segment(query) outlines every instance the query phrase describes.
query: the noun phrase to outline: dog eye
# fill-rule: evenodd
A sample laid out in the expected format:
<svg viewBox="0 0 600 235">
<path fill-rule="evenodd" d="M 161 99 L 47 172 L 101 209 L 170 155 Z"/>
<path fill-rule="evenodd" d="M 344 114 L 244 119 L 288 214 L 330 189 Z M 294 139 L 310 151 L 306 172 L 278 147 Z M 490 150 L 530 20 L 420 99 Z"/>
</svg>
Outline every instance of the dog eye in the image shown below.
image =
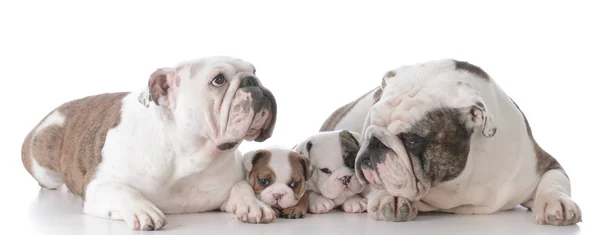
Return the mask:
<svg viewBox="0 0 600 235">
<path fill-rule="evenodd" d="M 408 151 L 415 152 L 420 152 L 422 151 L 426 141 L 425 140 L 424 138 L 418 135 L 410 133 L 402 133 L 398 136 L 402 141 L 404 143 L 405 147 Z"/>
<path fill-rule="evenodd" d="M 298 182 L 296 181 L 292 182 L 289 184 L 289 187 L 293 189 L 297 187 L 298 186 Z"/>
<path fill-rule="evenodd" d="M 259 178 L 259 183 L 264 186 L 265 186 L 269 184 L 269 180 L 265 178 Z"/>
<path fill-rule="evenodd" d="M 327 168 L 320 168 L 320 170 L 324 173 L 329 174 L 333 173 Z"/>
<path fill-rule="evenodd" d="M 212 80 L 211 84 L 216 87 L 220 87 L 221 86 L 224 84 L 225 84 L 226 80 L 224 75 L 220 74 L 218 75 Z"/>
</svg>

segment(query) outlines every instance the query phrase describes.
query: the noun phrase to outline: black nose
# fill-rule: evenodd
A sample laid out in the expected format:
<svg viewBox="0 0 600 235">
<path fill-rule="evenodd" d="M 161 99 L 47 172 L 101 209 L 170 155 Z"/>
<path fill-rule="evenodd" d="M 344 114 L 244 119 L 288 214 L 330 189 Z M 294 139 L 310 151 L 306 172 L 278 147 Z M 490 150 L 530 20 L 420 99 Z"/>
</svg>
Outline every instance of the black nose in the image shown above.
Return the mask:
<svg viewBox="0 0 600 235">
<path fill-rule="evenodd" d="M 368 148 L 371 149 L 384 149 L 388 148 L 387 146 L 380 141 L 381 140 L 375 137 L 372 137 L 369 142 Z"/>
<path fill-rule="evenodd" d="M 241 88 L 244 87 L 252 86 L 256 86 L 260 85 L 258 79 L 252 76 L 247 76 L 243 78 L 242 79 L 242 80 L 239 87 Z"/>
<path fill-rule="evenodd" d="M 346 186 L 347 185 L 350 183 L 351 177 L 350 175 L 346 176 L 345 176 L 341 178 L 342 184 Z"/>
</svg>

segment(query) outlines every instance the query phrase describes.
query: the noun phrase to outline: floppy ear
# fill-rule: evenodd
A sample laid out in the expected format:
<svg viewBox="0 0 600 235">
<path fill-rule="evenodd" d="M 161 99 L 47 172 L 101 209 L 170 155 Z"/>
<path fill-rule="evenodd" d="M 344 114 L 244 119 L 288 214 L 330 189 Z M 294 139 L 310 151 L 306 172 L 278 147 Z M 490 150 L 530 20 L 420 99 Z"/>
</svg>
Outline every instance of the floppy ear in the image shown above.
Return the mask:
<svg viewBox="0 0 600 235">
<path fill-rule="evenodd" d="M 293 150 L 307 157 L 308 158 L 310 158 L 310 150 L 311 150 L 313 145 L 312 141 L 308 140 L 295 145 L 292 149 Z"/>
<path fill-rule="evenodd" d="M 169 106 L 171 99 L 170 101 L 169 97 L 173 91 L 174 93 L 175 85 L 175 70 L 168 68 L 159 68 L 150 75 L 148 82 L 148 86 L 144 90 L 138 97 L 138 101 L 145 106 L 148 107 L 151 102 L 153 102 L 157 105 Z"/>
<path fill-rule="evenodd" d="M 244 169 L 247 173 L 251 171 L 254 164 L 262 157 L 266 156 L 266 152 L 262 150 L 253 150 L 244 154 L 243 159 L 243 165 Z"/>
<path fill-rule="evenodd" d="M 359 134 L 355 132 L 346 130 L 342 130 L 340 133 L 340 145 L 342 149 L 342 152 L 345 165 L 353 170 L 355 164 L 356 156 L 360 148 L 360 144 L 358 140 Z"/>
<path fill-rule="evenodd" d="M 298 159 L 300 162 L 303 168 L 304 177 L 307 182 L 312 176 L 314 172 L 314 167 L 311 162 L 309 158 L 306 156 L 301 154 L 299 158 Z"/>
<path fill-rule="evenodd" d="M 484 137 L 489 138 L 493 137 L 496 133 L 497 129 L 497 125 L 495 124 L 493 115 L 487 108 L 485 104 L 481 101 L 475 101 L 473 105 L 467 109 L 468 114 L 467 122 L 472 126 L 482 126 L 482 133 Z"/>
</svg>

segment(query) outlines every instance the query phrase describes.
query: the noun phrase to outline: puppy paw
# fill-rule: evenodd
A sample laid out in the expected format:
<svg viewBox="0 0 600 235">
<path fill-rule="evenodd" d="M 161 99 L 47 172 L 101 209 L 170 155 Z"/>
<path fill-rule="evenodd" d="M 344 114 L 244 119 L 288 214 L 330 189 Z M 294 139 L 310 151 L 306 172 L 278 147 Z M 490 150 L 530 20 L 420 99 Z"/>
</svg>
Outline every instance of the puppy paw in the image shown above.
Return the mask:
<svg viewBox="0 0 600 235">
<path fill-rule="evenodd" d="M 407 199 L 398 197 L 394 197 L 389 195 L 382 195 L 374 198 L 368 201 L 368 212 L 370 216 L 377 220 L 386 221 L 392 221 L 396 222 L 407 221 L 414 219 L 417 214 L 416 206 L 415 208 Z"/>
<path fill-rule="evenodd" d="M 543 197 L 541 202 L 534 202 L 533 212 L 536 220 L 538 224 L 559 226 L 563 226 L 572 225 L 582 221 L 582 215 L 581 211 L 579 207 L 569 196 L 563 194 L 553 196 Z"/>
<path fill-rule="evenodd" d="M 321 195 L 314 193 L 309 196 L 309 211 L 314 214 L 320 214 L 325 213 L 329 211 L 335 207 L 335 204 L 333 200 L 326 198 Z"/>
<path fill-rule="evenodd" d="M 116 211 L 109 213 L 109 217 L 113 219 L 121 219 L 125 221 L 129 227 L 135 230 L 158 230 L 162 228 L 167 224 L 166 217 L 162 211 L 149 201 L 144 199 L 140 199 L 126 205 L 122 210 Z"/>
<path fill-rule="evenodd" d="M 295 219 L 303 218 L 306 216 L 308 209 L 306 205 L 294 205 L 296 206 L 289 207 L 281 210 L 280 214 L 278 215 L 282 218 Z"/>
<path fill-rule="evenodd" d="M 238 201 L 234 203 L 232 211 L 240 221 L 247 223 L 267 223 L 271 222 L 275 219 L 277 214 L 275 212 L 271 207 L 258 199 L 254 197 L 245 197 L 247 198 Z"/>
<path fill-rule="evenodd" d="M 357 195 L 355 195 L 344 202 L 342 207 L 345 212 L 350 213 L 361 213 L 367 210 L 367 199 L 361 197 Z"/>
</svg>

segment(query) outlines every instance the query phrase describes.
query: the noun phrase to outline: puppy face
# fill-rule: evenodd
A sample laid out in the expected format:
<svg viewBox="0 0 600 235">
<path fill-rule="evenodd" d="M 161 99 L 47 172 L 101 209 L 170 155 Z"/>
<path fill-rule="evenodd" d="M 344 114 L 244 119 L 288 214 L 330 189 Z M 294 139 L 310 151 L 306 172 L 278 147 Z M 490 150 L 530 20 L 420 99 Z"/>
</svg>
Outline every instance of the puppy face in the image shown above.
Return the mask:
<svg viewBox="0 0 600 235">
<path fill-rule="evenodd" d="M 260 200 L 273 207 L 281 209 L 296 205 L 306 190 L 306 181 L 310 179 L 313 169 L 309 159 L 295 151 L 276 148 L 269 148 L 249 152 L 244 155 L 244 166 L 248 173 L 247 180 L 254 190 L 257 196 Z"/>
<path fill-rule="evenodd" d="M 179 131 L 199 133 L 211 140 L 219 151 L 233 149 L 243 140 L 262 142 L 271 136 L 276 120 L 276 101 L 271 92 L 263 86 L 256 76 L 254 66 L 250 63 L 236 58 L 226 57 L 210 57 L 182 63 L 174 68 L 162 68 L 155 71 L 150 77 L 147 91 L 141 95 L 139 100 L 147 106 L 153 103 L 163 109 L 169 118 L 174 120 Z"/>
<path fill-rule="evenodd" d="M 393 71 L 389 77 L 384 78 L 382 98 L 374 104 L 366 121 L 362 145 L 356 160 L 355 169 L 360 180 L 371 184 L 378 188 L 384 188 L 393 195 L 404 197 L 410 200 L 418 200 L 428 192 L 430 188 L 441 182 L 452 180 L 461 174 L 466 165 L 470 150 L 470 144 L 473 138 L 491 138 L 497 133 L 492 113 L 486 106 L 482 96 L 474 87 L 489 85 L 489 77 L 479 68 L 468 63 L 451 60 L 440 60 L 412 66 L 405 66 Z"/>
<path fill-rule="evenodd" d="M 354 169 L 356 155 L 359 149 L 358 133 L 342 130 L 337 131 L 321 132 L 308 138 L 296 146 L 295 150 L 308 157 L 315 168 L 315 172 L 311 180 L 311 189 L 332 200 L 344 200 L 353 195 L 361 192 L 364 188 L 357 179 Z"/>
</svg>

